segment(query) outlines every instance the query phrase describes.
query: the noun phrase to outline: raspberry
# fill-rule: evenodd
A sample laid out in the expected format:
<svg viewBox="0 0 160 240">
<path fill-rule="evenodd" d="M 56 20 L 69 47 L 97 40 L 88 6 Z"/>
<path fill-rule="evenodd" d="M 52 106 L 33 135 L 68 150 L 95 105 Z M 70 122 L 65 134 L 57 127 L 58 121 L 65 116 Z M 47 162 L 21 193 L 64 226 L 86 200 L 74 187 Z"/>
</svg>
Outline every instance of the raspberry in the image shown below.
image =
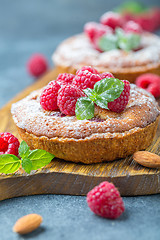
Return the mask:
<svg viewBox="0 0 160 240">
<path fill-rule="evenodd" d="M 99 74 L 94 74 L 88 71 L 89 70 L 82 71 L 84 70 L 79 70 L 78 74 L 75 77 L 73 81 L 73 85 L 77 86 L 78 87 L 81 89 L 91 88 L 93 89 L 95 83 L 101 80 L 101 76 L 100 78 Z"/>
<path fill-rule="evenodd" d="M 124 27 L 123 27 L 125 32 L 130 33 L 131 32 L 132 34 L 132 32 L 137 34 L 141 34 L 142 33 L 142 29 L 140 25 L 137 23 L 133 21 L 128 21 L 125 25 L 124 23 Z"/>
<path fill-rule="evenodd" d="M 109 72 L 106 72 L 99 74 L 101 78 L 101 79 L 108 78 L 114 78 L 113 74 Z"/>
<path fill-rule="evenodd" d="M 125 209 L 123 201 L 118 190 L 113 184 L 106 181 L 104 181 L 97 186 L 92 189 L 87 195 L 87 201 L 88 205 L 93 212 L 99 216 L 111 219 L 115 219 L 119 217 L 124 211 Z"/>
<path fill-rule="evenodd" d="M 40 97 L 40 103 L 43 109 L 51 111 L 53 110 L 57 110 L 58 109 L 57 102 L 58 90 L 60 89 L 60 85 L 55 81 L 51 81 L 44 89 Z"/>
<path fill-rule="evenodd" d="M 56 81 L 61 85 L 73 84 L 72 83 L 72 82 L 75 76 L 74 74 L 64 73 L 60 74 L 59 74 Z"/>
<path fill-rule="evenodd" d="M 101 16 L 100 21 L 101 23 L 110 27 L 114 30 L 116 29 L 114 28 L 121 27 L 122 27 L 124 23 L 124 19 L 123 18 L 120 14 L 113 12 L 109 11 L 111 12 L 107 12 Z"/>
<path fill-rule="evenodd" d="M 106 34 L 110 34 L 113 33 L 112 29 L 108 26 L 103 26 L 105 25 L 94 22 L 90 22 L 86 23 L 84 27 L 84 31 L 86 35 L 90 40 L 90 41 L 93 45 L 96 50 L 101 51 L 98 46 L 98 44 L 99 38 Z"/>
<path fill-rule="evenodd" d="M 12 154 L 18 156 L 18 149 L 20 144 L 18 139 L 12 134 L 7 132 L 3 133 L 0 133 L 0 155 L 5 154 Z"/>
<path fill-rule="evenodd" d="M 43 55 L 39 54 L 34 54 L 34 56 L 33 54 L 29 60 L 28 59 L 27 67 L 29 72 L 32 76 L 37 77 L 41 75 L 46 72 L 48 68 L 48 64 L 46 59 Z"/>
<path fill-rule="evenodd" d="M 58 93 L 57 103 L 59 108 L 62 113 L 66 115 L 73 116 L 75 115 L 75 110 L 77 99 L 86 95 L 80 89 L 75 86 L 71 85 L 66 85 L 68 86 L 62 86 Z"/>
<path fill-rule="evenodd" d="M 83 71 L 87 70 L 92 73 L 95 74 L 99 74 L 99 72 L 94 68 L 90 66 L 83 66 L 81 69 L 77 70 L 76 74 L 77 74 L 81 71 Z"/>
<path fill-rule="evenodd" d="M 136 80 L 136 84 L 137 86 L 142 88 L 146 90 L 151 93 L 154 97 L 159 97 L 160 95 L 160 76 L 159 76 L 155 74 L 149 73 L 145 73 L 147 74 L 143 74 L 139 76 Z"/>
<path fill-rule="evenodd" d="M 119 112 L 118 113 L 124 110 L 127 104 L 128 104 L 130 93 L 130 83 L 126 80 L 121 80 L 123 81 L 125 85 L 124 84 L 124 89 L 120 96 L 121 97 L 119 97 L 112 102 L 110 102 L 108 103 L 108 107 L 111 111 L 115 112 Z"/>
</svg>

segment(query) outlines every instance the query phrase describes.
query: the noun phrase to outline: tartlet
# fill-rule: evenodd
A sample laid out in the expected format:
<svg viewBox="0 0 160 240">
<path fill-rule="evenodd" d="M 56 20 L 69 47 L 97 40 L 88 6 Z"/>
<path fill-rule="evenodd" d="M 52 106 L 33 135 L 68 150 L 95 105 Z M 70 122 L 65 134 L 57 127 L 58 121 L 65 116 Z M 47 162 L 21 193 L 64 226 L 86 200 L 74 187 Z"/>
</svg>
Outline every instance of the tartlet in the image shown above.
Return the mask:
<svg viewBox="0 0 160 240">
<path fill-rule="evenodd" d="M 135 85 L 131 83 L 130 99 L 126 108 L 123 112 L 119 113 L 112 112 L 108 110 L 103 109 L 96 106 L 94 118 L 90 120 L 77 120 L 75 116 L 66 116 L 57 111 L 45 111 L 40 104 L 40 97 L 42 90 L 35 91 L 25 98 L 14 104 L 12 106 L 11 110 L 13 118 L 22 139 L 26 141 L 29 146 L 33 149 L 38 148 L 43 149 L 53 154 L 58 158 L 75 162 L 82 162 L 86 164 L 95 163 L 114 160 L 118 158 L 123 158 L 134 153 L 136 151 L 147 148 L 151 143 L 154 137 L 157 127 L 160 113 L 158 105 L 153 96 L 144 90 L 139 88 Z"/>
<path fill-rule="evenodd" d="M 53 54 L 52 59 L 54 64 L 58 69 L 59 72 L 67 72 L 74 73 L 81 67 L 85 65 L 89 65 L 95 67 L 100 72 L 113 72 L 114 76 L 120 79 L 126 79 L 131 82 L 135 82 L 135 80 L 139 75 L 150 72 L 151 73 L 160 74 L 160 38 L 153 34 L 147 32 L 143 32 L 141 36 L 141 49 L 135 51 L 131 51 L 127 52 L 120 49 L 117 49 L 104 52 L 100 52 L 95 49 L 85 34 L 83 33 L 73 36 L 66 40 L 61 43 Z"/>
</svg>

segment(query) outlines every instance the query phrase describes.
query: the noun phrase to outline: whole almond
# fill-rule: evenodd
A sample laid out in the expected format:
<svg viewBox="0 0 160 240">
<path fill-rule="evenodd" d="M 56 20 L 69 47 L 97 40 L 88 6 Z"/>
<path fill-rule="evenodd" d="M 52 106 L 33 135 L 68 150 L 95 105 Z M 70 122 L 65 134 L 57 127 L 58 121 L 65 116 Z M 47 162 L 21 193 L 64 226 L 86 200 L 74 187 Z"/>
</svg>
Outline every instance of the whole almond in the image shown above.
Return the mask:
<svg viewBox="0 0 160 240">
<path fill-rule="evenodd" d="M 30 214 L 26 215 L 17 220 L 17 221 L 13 227 L 13 231 L 20 234 L 27 234 L 33 231 L 39 227 L 42 221 L 43 220 L 41 216 L 37 214 Z"/>
<path fill-rule="evenodd" d="M 135 161 L 142 165 L 146 167 L 153 168 L 160 168 L 160 156 L 159 156 L 156 154 L 146 151 L 139 151 L 135 153 L 134 152 L 133 158 Z"/>
</svg>

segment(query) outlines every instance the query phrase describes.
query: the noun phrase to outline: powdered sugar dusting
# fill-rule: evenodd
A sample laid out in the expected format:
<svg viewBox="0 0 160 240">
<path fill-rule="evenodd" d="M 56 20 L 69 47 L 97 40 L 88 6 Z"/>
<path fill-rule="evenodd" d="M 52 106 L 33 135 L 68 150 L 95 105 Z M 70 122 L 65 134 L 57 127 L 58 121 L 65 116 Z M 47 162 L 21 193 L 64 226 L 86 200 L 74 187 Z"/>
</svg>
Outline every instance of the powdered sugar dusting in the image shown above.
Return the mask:
<svg viewBox="0 0 160 240">
<path fill-rule="evenodd" d="M 55 64 L 58 65 L 71 66 L 75 67 L 79 65 L 91 65 L 99 67 L 106 67 L 110 68 L 127 67 L 143 66 L 147 64 L 152 64 L 156 63 L 160 61 L 160 38 L 153 34 L 148 33 L 144 33 L 142 36 L 141 43 L 142 49 L 137 51 L 131 51 L 127 53 L 122 50 L 117 49 L 101 53 L 94 49 L 88 39 L 84 34 L 80 34 L 66 40 L 61 44 L 53 55 L 52 58 Z"/>
<path fill-rule="evenodd" d="M 137 87 L 133 84 L 131 84 L 131 93 L 129 102 L 126 108 L 123 112 L 119 113 L 115 113 L 104 109 L 95 108 L 95 116 L 103 121 L 77 120 L 75 116 L 61 116 L 61 113 L 58 111 L 44 111 L 40 105 L 39 96 L 41 91 L 36 91 L 32 93 L 27 97 L 16 103 L 12 105 L 11 111 L 15 122 L 18 127 L 25 130 L 38 136 L 46 136 L 50 138 L 57 137 L 68 138 L 81 139 L 88 138 L 99 135 L 103 137 L 105 133 L 106 134 L 124 133 L 124 132 L 139 128 L 142 128 L 155 121 L 160 112 L 158 108 L 158 105 L 153 97 L 148 93 L 144 90 Z"/>
</svg>

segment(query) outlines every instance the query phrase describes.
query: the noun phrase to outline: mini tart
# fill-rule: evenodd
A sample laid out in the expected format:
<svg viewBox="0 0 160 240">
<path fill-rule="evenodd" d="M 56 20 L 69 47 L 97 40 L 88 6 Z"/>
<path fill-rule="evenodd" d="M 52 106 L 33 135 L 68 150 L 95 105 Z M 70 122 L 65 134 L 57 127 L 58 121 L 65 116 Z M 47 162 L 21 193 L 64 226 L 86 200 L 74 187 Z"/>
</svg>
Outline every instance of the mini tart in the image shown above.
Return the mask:
<svg viewBox="0 0 160 240">
<path fill-rule="evenodd" d="M 95 67 L 99 72 L 112 72 L 114 76 L 120 79 L 126 79 L 130 81 L 130 82 L 134 82 L 137 77 L 142 74 L 150 72 L 151 73 L 160 74 L 160 38 L 154 34 L 148 33 L 143 33 L 141 41 L 141 50 L 127 52 L 118 49 L 104 52 L 100 52 L 94 49 L 88 38 L 87 38 L 84 33 L 76 35 L 68 39 L 61 43 L 53 55 L 52 59 L 59 72 L 67 72 L 74 73 L 83 66 L 87 65 Z"/>
<path fill-rule="evenodd" d="M 97 107 L 95 107 L 95 117 L 90 120 L 77 120 L 75 116 L 66 116 L 57 111 L 46 111 L 42 109 L 39 98 L 41 90 L 33 92 L 27 97 L 12 105 L 11 111 L 13 116 L 14 121 L 17 126 L 20 135 L 23 140 L 25 140 L 32 149 L 39 148 L 54 154 L 58 158 L 75 162 L 82 162 L 87 164 L 114 160 L 118 158 L 123 158 L 139 150 L 145 149 L 151 144 L 157 128 L 160 112 L 157 103 L 154 98 L 144 90 L 137 87 L 133 84 L 131 84 L 130 100 L 125 110 L 121 113 L 117 113 Z"/>
</svg>

